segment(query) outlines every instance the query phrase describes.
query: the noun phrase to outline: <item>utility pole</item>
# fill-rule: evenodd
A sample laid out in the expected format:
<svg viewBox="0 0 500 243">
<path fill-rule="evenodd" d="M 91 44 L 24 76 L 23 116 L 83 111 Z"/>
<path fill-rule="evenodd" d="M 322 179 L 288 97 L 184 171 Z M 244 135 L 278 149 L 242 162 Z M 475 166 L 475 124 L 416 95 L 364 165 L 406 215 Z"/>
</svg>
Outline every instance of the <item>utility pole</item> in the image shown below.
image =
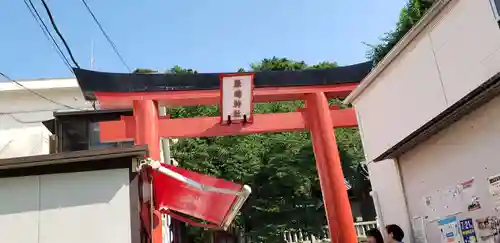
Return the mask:
<svg viewBox="0 0 500 243">
<path fill-rule="evenodd" d="M 170 243 L 173 241 L 171 231 L 172 233 L 172 220 L 170 216 L 166 215 L 162 215 L 162 219 L 163 243 Z M 160 138 L 161 151 L 161 155 L 163 162 L 167 164 L 171 164 L 170 139 L 168 138 Z M 159 108 L 159 115 L 162 116 L 166 116 L 167 114 L 167 109 L 164 105 L 157 108 Z"/>
<path fill-rule="evenodd" d="M 170 143 L 169 138 L 160 138 L 161 140 L 162 158 L 164 163 L 169 164 L 171 164 L 170 145 Z M 162 116 L 166 116 L 167 114 L 167 108 L 165 107 L 159 107 L 159 115 Z"/>
<path fill-rule="evenodd" d="M 93 69 L 94 65 L 94 40 L 91 40 L 91 47 L 90 62 L 90 69 Z"/>
</svg>

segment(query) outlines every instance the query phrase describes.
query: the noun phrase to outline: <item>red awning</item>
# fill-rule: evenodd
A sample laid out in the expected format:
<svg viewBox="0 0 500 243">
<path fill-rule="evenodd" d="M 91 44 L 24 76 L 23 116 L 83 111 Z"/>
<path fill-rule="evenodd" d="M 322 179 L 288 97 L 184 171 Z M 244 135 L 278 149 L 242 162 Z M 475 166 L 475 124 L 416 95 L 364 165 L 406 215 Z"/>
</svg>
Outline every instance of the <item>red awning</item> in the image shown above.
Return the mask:
<svg viewBox="0 0 500 243">
<path fill-rule="evenodd" d="M 193 224 L 195 222 L 179 215 L 188 215 L 200 220 L 210 222 L 213 226 L 224 229 L 228 227 L 235 216 L 250 193 L 249 187 L 213 177 L 190 171 L 169 165 L 161 164 L 160 168 L 152 166 L 156 171 L 153 184 L 155 207 L 162 212 L 170 214 L 175 218 L 180 218 L 184 221 Z M 204 225 L 208 227 L 211 225 Z"/>
</svg>

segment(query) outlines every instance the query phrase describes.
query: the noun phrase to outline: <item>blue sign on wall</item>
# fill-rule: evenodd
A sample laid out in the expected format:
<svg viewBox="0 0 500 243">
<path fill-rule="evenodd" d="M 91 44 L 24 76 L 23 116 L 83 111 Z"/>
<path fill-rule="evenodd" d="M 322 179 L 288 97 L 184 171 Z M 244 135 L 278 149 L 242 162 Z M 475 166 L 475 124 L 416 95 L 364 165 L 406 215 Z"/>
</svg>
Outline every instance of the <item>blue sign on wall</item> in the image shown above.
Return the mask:
<svg viewBox="0 0 500 243">
<path fill-rule="evenodd" d="M 469 219 L 460 220 L 460 226 L 462 234 L 463 240 L 464 238 L 464 243 L 476 243 L 477 241 L 476 235 L 474 227 L 473 221 L 471 218 L 467 218 Z"/>
</svg>

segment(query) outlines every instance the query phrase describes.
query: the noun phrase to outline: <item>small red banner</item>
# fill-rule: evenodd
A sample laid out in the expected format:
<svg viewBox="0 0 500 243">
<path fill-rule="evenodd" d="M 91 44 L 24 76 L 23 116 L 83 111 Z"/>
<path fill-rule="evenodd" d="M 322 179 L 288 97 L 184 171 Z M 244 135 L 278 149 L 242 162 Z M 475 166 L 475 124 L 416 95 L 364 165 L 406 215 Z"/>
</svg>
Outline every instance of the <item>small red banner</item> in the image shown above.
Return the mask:
<svg viewBox="0 0 500 243">
<path fill-rule="evenodd" d="M 156 208 L 163 212 L 176 211 L 186 215 L 189 215 L 201 220 L 205 220 L 218 226 L 222 226 L 225 222 L 226 218 L 230 215 L 233 209 L 233 205 L 237 202 L 238 196 L 230 194 L 210 191 L 201 190 L 184 181 L 179 180 L 167 175 L 160 173 L 155 173 L 154 182 L 154 193 Z M 202 185 L 212 187 L 239 192 L 242 190 L 243 186 L 235 183 L 179 168 L 174 166 L 162 164 L 162 166 Z"/>
</svg>

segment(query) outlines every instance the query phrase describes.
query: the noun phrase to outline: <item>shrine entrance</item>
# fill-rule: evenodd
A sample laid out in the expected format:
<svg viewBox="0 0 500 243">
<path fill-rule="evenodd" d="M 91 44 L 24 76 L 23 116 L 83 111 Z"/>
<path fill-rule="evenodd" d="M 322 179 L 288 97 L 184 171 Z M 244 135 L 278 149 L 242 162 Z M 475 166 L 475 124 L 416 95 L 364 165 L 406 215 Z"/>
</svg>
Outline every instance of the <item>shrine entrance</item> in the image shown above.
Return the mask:
<svg viewBox="0 0 500 243">
<path fill-rule="evenodd" d="M 256 133 L 281 132 L 308 130 L 311 134 L 315 156 L 326 213 L 331 243 L 356 243 L 357 238 L 334 132 L 334 128 L 357 127 L 356 112 L 351 108 L 329 107 L 328 98 L 345 98 L 357 85 L 371 69 L 371 63 L 363 63 L 350 66 L 321 70 L 284 71 L 270 72 L 221 74 L 114 74 L 75 69 L 76 76 L 87 100 L 97 100 L 102 108 L 133 108 L 133 116 L 123 117 L 118 121 L 101 122 L 101 141 L 133 140 L 138 145 L 148 145 L 150 159 L 160 160 L 160 138 L 184 138 L 241 135 Z M 167 116 L 159 116 L 158 105 L 168 106 L 220 105 L 221 117 L 202 117 L 171 119 Z M 291 100 L 305 100 L 305 107 L 294 112 L 263 114 L 252 114 L 253 103 L 264 102 L 293 101 Z M 162 243 L 162 230 L 161 223 L 151 223 L 151 243 Z M 155 209 L 152 222 L 159 221 L 160 213 Z"/>
</svg>

